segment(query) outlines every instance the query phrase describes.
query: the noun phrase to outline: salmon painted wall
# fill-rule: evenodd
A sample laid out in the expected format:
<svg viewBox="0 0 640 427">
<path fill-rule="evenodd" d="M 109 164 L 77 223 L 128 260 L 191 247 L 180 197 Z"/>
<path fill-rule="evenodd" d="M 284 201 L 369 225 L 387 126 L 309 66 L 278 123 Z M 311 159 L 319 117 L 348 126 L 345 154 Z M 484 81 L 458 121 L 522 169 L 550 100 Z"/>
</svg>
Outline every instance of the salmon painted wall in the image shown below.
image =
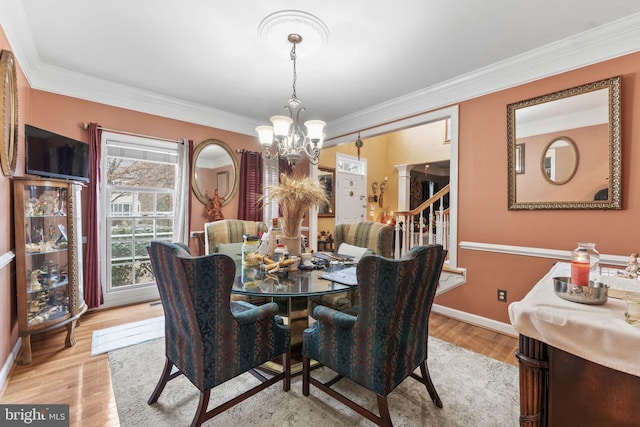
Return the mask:
<svg viewBox="0 0 640 427">
<path fill-rule="evenodd" d="M 463 241 L 564 250 L 574 250 L 578 241 L 595 242 L 600 253 L 626 256 L 640 250 L 638 223 L 640 216 L 640 148 L 640 135 L 638 118 L 640 105 L 640 52 L 460 103 L 459 118 L 459 240 Z M 507 148 L 506 109 L 508 104 L 618 75 L 622 75 L 622 210 L 557 210 L 511 211 L 507 210 Z M 459 249 L 458 265 L 467 269 L 467 284 L 437 298 L 436 303 L 481 316 L 508 323 L 507 304 L 496 301 L 497 288 L 507 289 L 508 302 L 522 299 L 553 264 L 553 260 Z"/>
<path fill-rule="evenodd" d="M 218 129 L 119 108 L 36 90 L 34 90 L 31 114 L 32 119 L 29 124 L 82 141 L 88 142 L 89 137 L 88 132 L 81 127 L 82 122 L 95 122 L 105 128 L 170 139 L 188 138 L 194 141 L 194 149 L 200 142 L 210 139 L 218 139 L 229 145 L 240 165 L 240 154 L 235 151 L 238 147 L 260 152 L 260 146 L 257 138 Z M 191 230 L 202 230 L 204 222 L 208 221 L 205 207 L 191 192 L 192 200 Z M 236 218 L 237 214 L 239 195 L 237 194 L 223 209 L 224 218 Z M 191 241 L 190 245 L 193 250 L 197 249 L 196 241 Z"/>
</svg>

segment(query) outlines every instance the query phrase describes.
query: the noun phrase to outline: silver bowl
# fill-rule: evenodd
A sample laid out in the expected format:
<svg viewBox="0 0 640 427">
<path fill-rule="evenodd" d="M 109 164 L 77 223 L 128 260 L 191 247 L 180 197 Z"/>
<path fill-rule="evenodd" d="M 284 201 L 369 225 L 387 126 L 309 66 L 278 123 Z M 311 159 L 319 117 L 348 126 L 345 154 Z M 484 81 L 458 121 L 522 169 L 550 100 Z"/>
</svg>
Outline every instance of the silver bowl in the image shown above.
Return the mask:
<svg viewBox="0 0 640 427">
<path fill-rule="evenodd" d="M 553 277 L 555 294 L 561 298 L 570 301 L 584 304 L 599 305 L 606 303 L 608 298 L 608 291 L 609 285 L 600 282 L 590 281 L 588 286 L 584 286 L 572 285 L 570 282 L 570 277 Z"/>
</svg>

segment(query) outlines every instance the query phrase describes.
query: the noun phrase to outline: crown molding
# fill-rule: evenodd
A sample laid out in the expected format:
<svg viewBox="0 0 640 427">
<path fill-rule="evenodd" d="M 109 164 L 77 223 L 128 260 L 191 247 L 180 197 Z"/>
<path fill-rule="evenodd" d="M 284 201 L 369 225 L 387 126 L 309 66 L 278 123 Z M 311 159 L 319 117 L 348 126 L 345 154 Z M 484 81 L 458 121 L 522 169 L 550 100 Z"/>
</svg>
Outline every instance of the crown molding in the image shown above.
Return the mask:
<svg viewBox="0 0 640 427">
<path fill-rule="evenodd" d="M 368 129 L 498 91 L 631 53 L 640 51 L 640 14 L 634 14 L 616 21 L 547 45 L 455 78 L 382 103 L 327 123 L 327 140 Z M 42 64 L 38 54 L 20 0 L 3 0 L 0 4 L 0 21 L 9 40 L 20 65 L 32 88 L 110 105 L 249 135 L 255 135 L 255 127 L 261 123 L 253 119 L 132 87 Z"/>
<path fill-rule="evenodd" d="M 361 129 L 370 129 L 393 121 L 412 116 L 509 88 L 632 53 L 640 51 L 640 13 L 639 13 L 541 47 L 449 80 L 382 103 L 330 122 L 327 126 L 327 140 L 356 132 Z"/>
<path fill-rule="evenodd" d="M 32 83 L 33 88 L 58 94 L 155 115 L 249 135 L 255 136 L 255 127 L 261 124 L 256 120 L 243 116 L 170 97 L 135 87 L 118 83 L 47 65 L 41 65 L 33 76 Z"/>
</svg>

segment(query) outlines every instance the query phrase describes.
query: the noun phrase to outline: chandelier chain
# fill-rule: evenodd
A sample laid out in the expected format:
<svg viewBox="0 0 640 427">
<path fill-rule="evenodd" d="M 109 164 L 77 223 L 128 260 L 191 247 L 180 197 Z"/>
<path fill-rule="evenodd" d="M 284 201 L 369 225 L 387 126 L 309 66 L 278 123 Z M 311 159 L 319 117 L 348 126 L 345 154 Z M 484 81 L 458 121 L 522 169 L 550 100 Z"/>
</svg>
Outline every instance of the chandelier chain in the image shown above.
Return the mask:
<svg viewBox="0 0 640 427">
<path fill-rule="evenodd" d="M 293 62 L 293 94 L 292 96 L 294 99 L 297 98 L 296 93 L 296 82 L 297 78 L 296 61 L 296 42 L 292 43 L 292 48 L 290 53 L 290 57 Z"/>
</svg>

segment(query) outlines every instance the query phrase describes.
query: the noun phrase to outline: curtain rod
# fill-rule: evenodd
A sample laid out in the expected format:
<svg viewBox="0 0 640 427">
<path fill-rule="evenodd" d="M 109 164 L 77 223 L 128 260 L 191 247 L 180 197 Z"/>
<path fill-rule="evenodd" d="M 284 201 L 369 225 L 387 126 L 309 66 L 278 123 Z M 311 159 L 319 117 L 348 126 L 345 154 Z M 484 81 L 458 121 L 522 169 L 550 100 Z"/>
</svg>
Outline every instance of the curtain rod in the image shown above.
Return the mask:
<svg viewBox="0 0 640 427">
<path fill-rule="evenodd" d="M 110 132 L 127 135 L 147 138 L 159 140 L 171 142 L 183 143 L 184 141 L 180 139 L 171 139 L 159 137 L 152 136 L 136 133 L 131 132 L 112 129 L 101 127 L 103 126 L 98 126 L 98 129 L 105 131 Z M 81 124 L 83 129 L 88 130 L 90 124 L 85 122 Z"/>
</svg>

